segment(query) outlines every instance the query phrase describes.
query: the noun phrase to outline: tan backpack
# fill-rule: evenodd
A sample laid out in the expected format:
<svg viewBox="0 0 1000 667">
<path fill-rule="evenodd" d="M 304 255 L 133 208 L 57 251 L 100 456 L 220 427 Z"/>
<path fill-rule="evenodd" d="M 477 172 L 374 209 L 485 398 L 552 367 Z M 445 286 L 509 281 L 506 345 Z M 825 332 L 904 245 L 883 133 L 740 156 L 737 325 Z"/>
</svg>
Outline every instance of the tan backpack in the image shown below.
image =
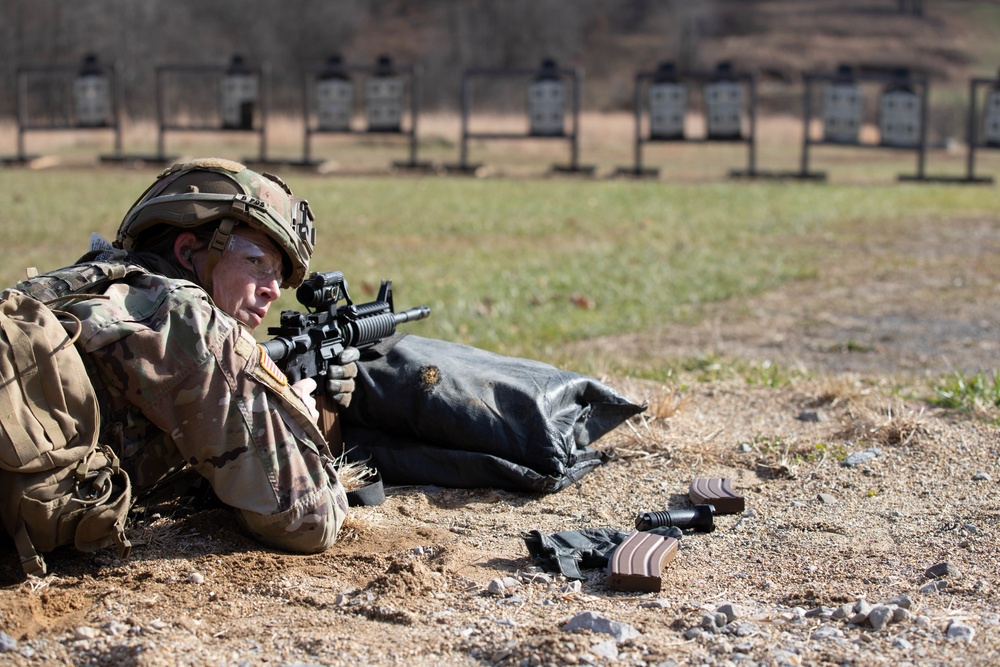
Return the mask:
<svg viewBox="0 0 1000 667">
<path fill-rule="evenodd" d="M 0 294 L 0 490 L 0 517 L 8 534 L 13 538 L 26 574 L 40 576 L 47 571 L 41 554 L 70 543 L 82 551 L 93 551 L 116 544 L 121 558 L 131 549 L 123 528 L 131 502 L 131 484 L 111 449 L 98 443 L 100 417 L 96 395 L 75 342 L 82 328 L 79 320 L 65 311 L 53 310 L 47 305 L 16 290 L 9 289 Z"/>
</svg>

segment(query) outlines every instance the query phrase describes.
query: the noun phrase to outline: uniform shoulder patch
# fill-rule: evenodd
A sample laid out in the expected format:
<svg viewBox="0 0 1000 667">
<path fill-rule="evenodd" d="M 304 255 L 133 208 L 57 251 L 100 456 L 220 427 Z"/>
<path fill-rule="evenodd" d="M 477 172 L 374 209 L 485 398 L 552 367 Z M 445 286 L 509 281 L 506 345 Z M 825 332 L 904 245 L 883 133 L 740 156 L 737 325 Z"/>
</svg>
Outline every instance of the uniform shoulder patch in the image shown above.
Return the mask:
<svg viewBox="0 0 1000 667">
<path fill-rule="evenodd" d="M 277 382 L 282 386 L 286 386 L 289 382 L 287 377 L 270 357 L 263 346 L 258 345 L 259 355 L 259 364 L 262 369 Z"/>
</svg>

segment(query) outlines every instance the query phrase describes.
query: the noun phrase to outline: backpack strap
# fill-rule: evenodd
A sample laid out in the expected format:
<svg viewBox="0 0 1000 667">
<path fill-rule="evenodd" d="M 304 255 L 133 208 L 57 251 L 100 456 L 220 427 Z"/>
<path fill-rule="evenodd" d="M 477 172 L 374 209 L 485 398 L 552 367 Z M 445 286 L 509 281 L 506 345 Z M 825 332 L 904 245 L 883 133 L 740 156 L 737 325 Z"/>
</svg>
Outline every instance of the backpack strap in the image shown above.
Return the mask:
<svg viewBox="0 0 1000 667">
<path fill-rule="evenodd" d="M 46 567 L 44 561 L 35 548 L 28 534 L 27 529 L 23 519 L 19 519 L 13 536 L 20 558 L 22 567 L 25 574 L 38 577 L 44 576 L 46 572 Z"/>
</svg>

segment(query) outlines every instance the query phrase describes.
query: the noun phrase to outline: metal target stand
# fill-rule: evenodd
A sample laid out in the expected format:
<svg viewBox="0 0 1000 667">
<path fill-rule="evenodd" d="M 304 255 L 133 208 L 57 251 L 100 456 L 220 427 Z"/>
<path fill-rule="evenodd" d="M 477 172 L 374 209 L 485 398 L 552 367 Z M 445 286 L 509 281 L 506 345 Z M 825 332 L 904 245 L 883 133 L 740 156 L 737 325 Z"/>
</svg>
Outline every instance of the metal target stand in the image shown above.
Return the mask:
<svg viewBox="0 0 1000 667">
<path fill-rule="evenodd" d="M 393 168 L 420 170 L 432 170 L 432 163 L 418 161 L 418 140 L 417 133 L 419 114 L 421 68 L 417 64 L 397 65 L 383 55 L 375 65 L 343 64 L 338 57 L 331 57 L 324 66 L 307 69 L 303 75 L 303 106 L 304 136 L 302 161 L 290 163 L 299 166 L 318 166 L 325 161 L 313 159 L 313 138 L 317 135 L 365 135 L 400 136 L 408 139 L 409 160 L 403 161 L 392 161 Z M 358 103 L 356 93 L 358 86 L 351 74 L 360 74 L 364 79 L 364 107 L 367 126 L 363 129 L 355 129 L 352 122 Z M 404 97 L 409 96 L 409 126 L 404 129 Z"/>
<path fill-rule="evenodd" d="M 558 68 L 552 60 L 546 60 L 539 69 L 519 68 L 470 68 L 463 73 L 461 85 L 461 130 L 460 159 L 458 163 L 445 165 L 446 172 L 473 175 L 481 168 L 482 164 L 468 162 L 469 140 L 551 140 L 568 142 L 570 149 L 570 162 L 566 165 L 552 165 L 552 172 L 591 175 L 596 168 L 579 164 L 579 121 L 583 72 L 578 68 Z M 523 133 L 511 132 L 472 132 L 469 128 L 469 118 L 471 114 L 471 81 L 477 79 L 533 79 L 528 91 L 529 121 L 529 130 Z M 571 88 L 570 99 L 570 132 L 565 131 L 565 106 L 567 81 Z"/>
<path fill-rule="evenodd" d="M 237 55 L 229 66 L 205 65 L 164 65 L 156 68 L 156 101 L 158 125 L 157 152 L 155 158 L 144 158 L 166 163 L 174 159 L 166 154 L 166 133 L 171 132 L 201 132 L 255 134 L 259 137 L 259 155 L 256 161 L 263 163 L 267 162 L 267 140 L 266 129 L 269 107 L 270 68 L 266 62 L 256 66 L 249 66 L 242 63 L 242 59 Z M 165 83 L 168 76 L 200 76 L 217 74 L 221 100 L 218 123 L 182 123 L 169 116 L 165 91 Z M 245 158 L 244 162 L 254 162 L 255 158 Z"/>
<path fill-rule="evenodd" d="M 972 183 L 993 184 L 993 177 L 976 177 L 975 172 L 975 155 L 977 149 L 1000 149 L 1000 76 L 994 79 L 974 78 L 970 81 L 969 102 L 967 125 L 967 166 L 965 181 Z M 987 87 L 991 89 L 986 96 L 982 132 L 985 136 L 985 141 L 981 140 L 979 131 L 978 96 L 978 90 L 983 87 Z"/>
<path fill-rule="evenodd" d="M 1 159 L 6 163 L 26 163 L 38 157 L 29 155 L 26 150 L 26 136 L 29 132 L 52 131 L 111 130 L 114 134 L 114 155 L 100 156 L 102 160 L 122 160 L 121 85 L 121 64 L 105 65 L 99 63 L 95 56 L 89 55 L 84 58 L 82 67 L 53 65 L 25 66 L 17 70 L 17 156 Z M 38 95 L 32 95 L 32 82 L 40 80 L 49 84 L 48 99 L 56 102 L 48 111 L 57 111 L 46 123 L 32 118 L 31 100 Z"/>
<path fill-rule="evenodd" d="M 638 177 L 658 177 L 659 169 L 645 167 L 643 163 L 643 146 L 647 144 L 692 143 L 742 143 L 747 145 L 747 168 L 743 170 L 734 169 L 729 172 L 730 177 L 772 177 L 772 173 L 759 171 L 756 167 L 756 79 L 753 74 L 733 71 L 727 63 L 721 63 L 714 72 L 683 72 L 674 70 L 672 63 L 664 63 L 655 71 L 639 72 L 636 76 L 633 108 L 635 121 L 634 166 L 617 168 L 615 174 Z M 700 85 L 705 109 L 706 133 L 701 137 L 691 137 L 686 134 L 685 121 L 690 99 L 689 84 Z M 744 116 L 746 129 L 744 134 Z"/>
<path fill-rule="evenodd" d="M 923 182 L 954 179 L 927 176 L 925 169 L 926 159 L 926 138 L 929 83 L 925 76 L 914 76 L 906 72 L 892 74 L 856 73 L 843 65 L 837 73 L 804 73 L 803 78 L 805 84 L 803 104 L 803 138 L 799 172 L 789 175 L 801 179 L 826 180 L 826 172 L 809 171 L 810 146 L 826 146 L 915 152 L 917 161 L 916 175 L 899 174 L 898 180 Z M 860 128 L 863 123 L 863 97 L 860 90 L 860 83 L 884 84 L 885 88 L 880 96 L 879 143 L 863 142 L 859 137 Z M 813 138 L 811 131 L 814 90 L 817 85 L 825 85 L 824 134 L 822 138 Z"/>
</svg>

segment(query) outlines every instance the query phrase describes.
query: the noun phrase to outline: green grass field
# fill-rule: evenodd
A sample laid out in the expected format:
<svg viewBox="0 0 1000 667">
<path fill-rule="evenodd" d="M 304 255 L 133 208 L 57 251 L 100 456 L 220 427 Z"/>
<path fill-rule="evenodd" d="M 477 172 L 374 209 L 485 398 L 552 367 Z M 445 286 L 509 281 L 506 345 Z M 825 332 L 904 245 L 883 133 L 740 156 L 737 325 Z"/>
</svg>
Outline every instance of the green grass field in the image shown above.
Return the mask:
<svg viewBox="0 0 1000 667">
<path fill-rule="evenodd" d="M 622 332 L 640 332 L 695 321 L 705 303 L 757 294 L 790 281 L 814 278 L 824 263 L 837 261 L 835 249 L 851 241 L 871 241 L 907 233 L 907 221 L 974 216 L 997 220 L 1000 209 L 996 187 L 920 184 L 858 185 L 768 181 L 728 181 L 682 184 L 648 181 L 564 178 L 332 177 L 291 170 L 285 173 L 292 188 L 310 199 L 318 218 L 319 243 L 312 269 L 344 271 L 356 302 L 372 300 L 381 278 L 393 279 L 397 309 L 425 303 L 433 308 L 431 319 L 404 326 L 414 333 L 588 369 L 587 359 L 566 359 L 561 348 L 569 342 Z M 0 228 L 4 241 L 1 282 L 13 285 L 30 265 L 44 271 L 70 263 L 86 250 L 91 230 L 112 238 L 123 214 L 157 170 L 108 167 L 38 170 L 0 169 Z M 293 294 L 286 293 L 266 324 L 276 324 L 279 309 L 297 307 Z"/>
</svg>

